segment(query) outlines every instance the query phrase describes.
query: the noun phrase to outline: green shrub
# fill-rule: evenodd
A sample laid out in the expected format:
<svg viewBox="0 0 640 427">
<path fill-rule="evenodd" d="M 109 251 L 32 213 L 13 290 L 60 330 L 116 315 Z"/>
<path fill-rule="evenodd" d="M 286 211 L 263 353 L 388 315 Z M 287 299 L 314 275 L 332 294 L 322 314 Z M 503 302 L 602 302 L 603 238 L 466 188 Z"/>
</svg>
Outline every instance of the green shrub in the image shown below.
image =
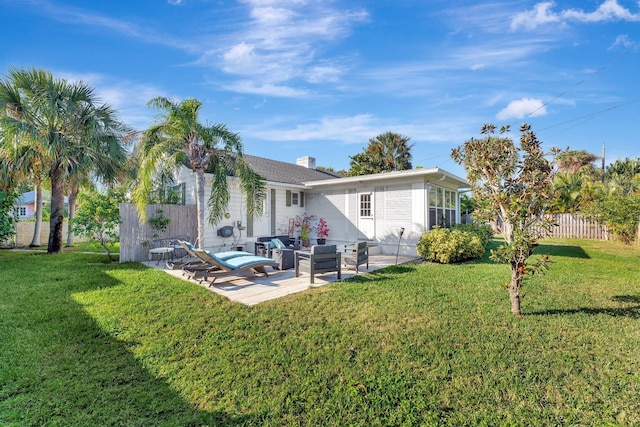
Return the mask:
<svg viewBox="0 0 640 427">
<path fill-rule="evenodd" d="M 14 236 L 15 233 L 14 228 L 15 217 L 11 214 L 14 208 L 15 199 L 16 200 L 18 195 L 12 191 L 0 191 L 0 243 Z"/>
<path fill-rule="evenodd" d="M 485 250 L 480 237 L 475 232 L 464 231 L 456 229 L 439 228 L 435 228 L 426 233 L 421 237 L 417 247 L 417 253 L 429 261 L 441 263 L 453 263 L 475 258 L 481 258 Z"/>
<path fill-rule="evenodd" d="M 474 233 L 479 237 L 484 248 L 491 241 L 494 235 L 493 230 L 490 225 L 486 224 L 470 223 L 472 224 L 455 224 L 451 227 L 457 230 Z"/>
</svg>

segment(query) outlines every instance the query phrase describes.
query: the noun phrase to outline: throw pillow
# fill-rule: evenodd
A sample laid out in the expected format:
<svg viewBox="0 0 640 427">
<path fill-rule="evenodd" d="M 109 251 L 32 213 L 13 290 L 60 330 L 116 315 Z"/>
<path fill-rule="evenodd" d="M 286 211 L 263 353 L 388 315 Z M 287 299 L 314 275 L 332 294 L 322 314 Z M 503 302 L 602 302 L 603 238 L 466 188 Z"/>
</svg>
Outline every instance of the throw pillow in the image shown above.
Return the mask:
<svg viewBox="0 0 640 427">
<path fill-rule="evenodd" d="M 276 248 L 282 249 L 286 248 L 285 244 L 279 239 L 275 238 L 270 241 L 275 245 Z"/>
</svg>

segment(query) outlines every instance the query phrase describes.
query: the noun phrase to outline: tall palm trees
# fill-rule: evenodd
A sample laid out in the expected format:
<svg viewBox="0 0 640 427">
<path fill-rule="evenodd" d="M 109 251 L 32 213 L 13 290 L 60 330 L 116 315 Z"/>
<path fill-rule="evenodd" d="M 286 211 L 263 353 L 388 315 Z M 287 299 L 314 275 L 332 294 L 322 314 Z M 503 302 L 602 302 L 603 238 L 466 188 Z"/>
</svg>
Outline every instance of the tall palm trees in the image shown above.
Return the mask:
<svg viewBox="0 0 640 427">
<path fill-rule="evenodd" d="M 412 158 L 411 151 L 412 145 L 408 144 L 410 137 L 405 136 L 391 132 L 385 132 L 368 141 L 369 143 L 364 152 L 351 156 L 349 175 L 354 176 L 370 174 L 391 171 L 407 170 L 412 168 Z"/>
<path fill-rule="evenodd" d="M 251 170 L 242 158 L 243 152 L 240 137 L 221 124 L 205 125 L 199 123 L 198 118 L 201 102 L 195 99 L 188 99 L 177 103 L 163 97 L 158 97 L 151 100 L 148 105 L 162 111 L 161 121 L 144 132 L 137 150 L 140 164 L 138 183 L 133 195 L 140 214 L 144 216 L 154 177 L 161 163 L 165 167 L 174 168 L 188 164 L 196 175 L 196 202 L 198 235 L 197 240 L 199 247 L 204 247 L 205 208 L 205 171 L 213 172 L 212 192 L 207 204 L 209 211 L 209 222 L 213 224 L 221 220 L 229 200 L 228 175 L 234 175 L 239 178 L 242 191 L 245 193 L 249 216 L 261 213 L 263 201 L 266 193 L 263 178 Z"/>
<path fill-rule="evenodd" d="M 118 167 L 126 159 L 122 137 L 127 129 L 117 118 L 115 111 L 108 106 L 99 104 L 92 88 L 82 82 L 71 83 L 63 79 L 54 79 L 51 73 L 43 70 L 10 69 L 7 81 L 0 82 L 0 125 L 15 147 L 29 147 L 39 156 L 51 182 L 51 214 L 48 253 L 57 253 L 61 250 L 65 185 L 70 177 L 82 170 L 89 164 L 92 171 L 110 170 Z"/>
</svg>

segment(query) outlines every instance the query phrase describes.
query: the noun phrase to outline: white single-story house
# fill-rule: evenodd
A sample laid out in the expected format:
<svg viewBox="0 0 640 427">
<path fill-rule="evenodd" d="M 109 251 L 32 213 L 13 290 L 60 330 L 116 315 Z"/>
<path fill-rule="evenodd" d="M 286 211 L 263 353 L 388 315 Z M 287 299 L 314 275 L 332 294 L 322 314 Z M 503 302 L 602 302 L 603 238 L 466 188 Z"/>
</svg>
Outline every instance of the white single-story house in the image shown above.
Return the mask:
<svg viewBox="0 0 640 427">
<path fill-rule="evenodd" d="M 243 194 L 239 191 L 238 178 L 229 177 L 230 201 L 224 220 L 214 226 L 209 225 L 205 231 L 205 247 L 216 249 L 234 246 L 242 246 L 251 251 L 256 237 L 289 234 L 289 220 L 298 215 L 306 214 L 325 219 L 330 230 L 327 239 L 327 244 L 346 244 L 365 239 L 382 253 L 415 255 L 417 242 L 422 234 L 437 225 L 460 223 L 460 190 L 468 188 L 469 184 L 463 179 L 436 167 L 352 177 L 342 177 L 333 173 L 315 169 L 315 159 L 308 157 L 301 158 L 294 164 L 254 156 L 244 155 L 244 159 L 253 170 L 265 178 L 267 193 L 262 217 L 248 217 Z M 185 166 L 178 172 L 175 189 L 181 189 L 183 203 L 195 205 L 195 174 Z M 205 198 L 209 198 L 212 176 L 207 173 Z M 223 227 L 232 227 L 233 234 L 228 233 L 220 232 Z M 312 234 L 312 244 L 316 237 Z"/>
</svg>

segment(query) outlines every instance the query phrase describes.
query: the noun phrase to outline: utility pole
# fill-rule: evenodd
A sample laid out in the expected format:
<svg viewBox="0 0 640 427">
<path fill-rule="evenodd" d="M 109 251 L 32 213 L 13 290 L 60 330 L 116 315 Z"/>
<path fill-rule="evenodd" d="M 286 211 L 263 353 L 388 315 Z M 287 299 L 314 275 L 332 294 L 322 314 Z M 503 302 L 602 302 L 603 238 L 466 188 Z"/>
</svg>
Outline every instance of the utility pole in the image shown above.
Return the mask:
<svg viewBox="0 0 640 427">
<path fill-rule="evenodd" d="M 605 179 L 605 145 L 603 142 L 602 147 L 602 153 L 601 180 L 604 185 Z"/>
</svg>

